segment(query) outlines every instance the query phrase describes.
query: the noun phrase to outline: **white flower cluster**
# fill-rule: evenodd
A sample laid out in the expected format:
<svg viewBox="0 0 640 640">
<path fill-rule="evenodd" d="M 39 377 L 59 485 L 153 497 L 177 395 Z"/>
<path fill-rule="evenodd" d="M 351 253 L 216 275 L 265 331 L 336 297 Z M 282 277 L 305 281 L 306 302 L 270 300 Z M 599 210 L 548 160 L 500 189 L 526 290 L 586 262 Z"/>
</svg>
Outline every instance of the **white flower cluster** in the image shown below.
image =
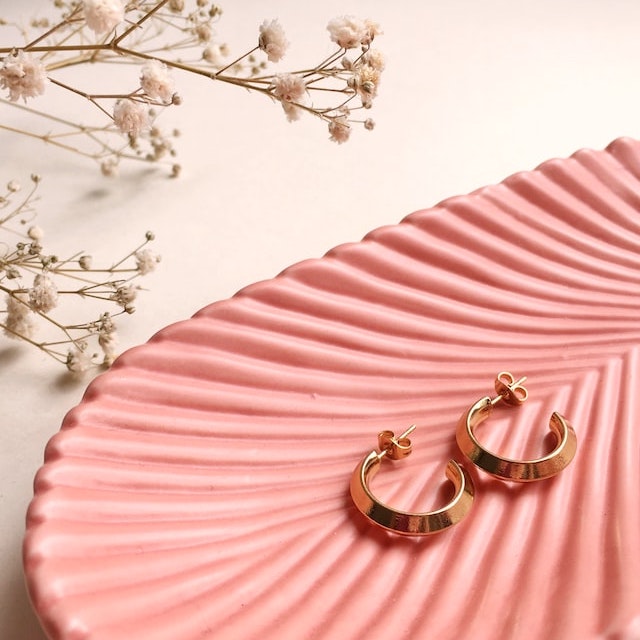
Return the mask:
<svg viewBox="0 0 640 640">
<path fill-rule="evenodd" d="M 113 120 L 118 129 L 123 133 L 129 135 L 134 138 L 138 137 L 142 131 L 148 128 L 150 122 L 147 104 L 127 98 L 116 101 L 113 111 Z"/>
<path fill-rule="evenodd" d="M 6 315 L 4 323 L 4 332 L 8 337 L 23 336 L 29 339 L 33 337 L 35 329 L 35 313 L 45 314 L 57 307 L 58 299 L 58 291 L 56 285 L 48 274 L 44 272 L 35 275 L 32 287 L 26 290 L 10 291 L 6 296 Z M 19 278 L 19 272 L 14 275 Z"/>
<path fill-rule="evenodd" d="M 44 273 L 40 273 L 35 275 L 33 286 L 28 292 L 29 298 L 29 302 L 31 309 L 37 312 L 47 313 L 56 307 L 58 300 L 58 291 L 56 285 L 48 274 Z"/>
<path fill-rule="evenodd" d="M 173 81 L 166 65 L 158 60 L 151 60 L 143 65 L 140 78 L 140 85 L 144 93 L 152 100 L 159 100 L 166 104 L 171 104 L 174 94 L 174 90 Z"/>
<path fill-rule="evenodd" d="M 20 183 L 9 181 L 0 197 L 3 216 L 0 220 L 0 232 L 9 232 L 22 238 L 11 247 L 5 242 L 5 251 L 0 257 L 0 330 L 8 338 L 26 341 L 65 365 L 72 373 L 80 373 L 96 366 L 109 366 L 116 356 L 117 334 L 114 318 L 109 312 L 102 312 L 96 320 L 66 324 L 59 317 L 65 313 L 62 302 L 72 296 L 87 301 L 100 301 L 116 308 L 116 315 L 135 312 L 133 304 L 141 287 L 133 281 L 152 272 L 160 261 L 160 257 L 146 246 L 156 238 L 152 232 L 147 232 L 142 243 L 120 260 L 105 268 L 94 268 L 91 256 L 80 252 L 65 260 L 44 252 L 43 247 L 44 231 L 33 223 L 25 232 L 10 225 L 11 221 L 24 220 L 26 211 L 33 214 L 32 201 L 40 176 L 33 174 L 31 178 L 34 186 L 15 208 L 11 208 L 12 196 L 21 190 Z M 48 325 L 48 331 L 63 334 L 52 339 L 39 331 Z"/>
<path fill-rule="evenodd" d="M 286 73 L 275 75 L 273 81 L 273 96 L 279 100 L 289 121 L 295 121 L 300 117 L 301 113 L 299 106 L 304 100 L 306 92 L 306 85 L 303 77 L 295 74 Z M 271 62 L 279 62 L 284 56 L 289 45 L 284 30 L 277 19 L 269 21 L 265 20 L 259 28 L 259 48 L 267 54 L 267 59 Z"/>
<path fill-rule="evenodd" d="M 305 80 L 303 76 L 289 73 L 275 75 L 273 83 L 273 94 L 281 103 L 287 117 L 290 122 L 299 119 L 301 112 L 300 106 L 305 100 L 307 92 Z"/>
<path fill-rule="evenodd" d="M 33 286 L 25 291 L 11 292 L 6 295 L 6 316 L 4 322 L 4 333 L 9 337 L 15 337 L 20 336 L 29 339 L 33 339 L 35 328 L 35 319 L 34 312 L 46 314 L 57 306 L 58 298 L 58 290 L 52 279 L 45 273 L 40 273 L 35 276 Z"/>
<path fill-rule="evenodd" d="M 269 21 L 265 20 L 260 27 L 259 32 L 259 48 L 267 54 L 267 57 L 270 62 L 279 62 L 284 55 L 290 43 L 286 39 L 284 30 L 277 19 Z"/>
<path fill-rule="evenodd" d="M 135 308 L 133 304 L 137 296 L 139 289 L 137 286 L 124 283 L 113 283 L 112 286 L 114 290 L 110 297 L 110 299 L 123 308 L 125 312 L 130 314 L 135 312 Z"/>
<path fill-rule="evenodd" d="M 384 55 L 379 51 L 371 48 L 371 44 L 376 37 L 382 33 L 379 25 L 369 20 L 361 20 L 351 16 L 341 16 L 330 21 L 327 27 L 331 40 L 337 43 L 344 50 L 360 48 L 362 52 L 354 61 L 345 55 L 342 59 L 342 67 L 350 74 L 347 79 L 347 86 L 352 93 L 359 98 L 362 108 L 370 110 L 373 100 L 377 94 L 381 74 L 385 66 Z M 349 139 L 351 132 L 350 116 L 351 112 L 348 106 L 344 105 L 328 116 L 330 139 L 340 145 Z M 374 119 L 368 118 L 363 122 L 365 129 L 372 130 L 375 125 Z"/>
<path fill-rule="evenodd" d="M 111 365 L 116 356 L 116 347 L 118 342 L 115 323 L 108 312 L 104 312 L 97 323 L 96 329 L 98 336 L 98 343 L 101 348 L 104 355 L 104 364 Z"/>
<path fill-rule="evenodd" d="M 102 352 L 102 356 L 90 352 L 88 340 L 77 340 L 67 353 L 65 364 L 68 370 L 74 375 L 81 375 L 97 365 L 110 366 L 115 359 L 117 354 L 116 349 L 118 342 L 117 330 L 116 325 L 109 313 L 105 311 L 98 320 L 90 326 L 92 333 L 97 335 L 98 344 Z"/>
<path fill-rule="evenodd" d="M 124 20 L 125 10 L 124 2 L 121 0 L 83 0 L 83 6 L 84 16 L 87 26 L 98 35 L 108 33 Z"/>
<path fill-rule="evenodd" d="M 35 324 L 34 317 L 28 302 L 25 298 L 25 294 L 15 293 L 6 295 L 6 316 L 4 322 L 4 332 L 7 337 L 15 338 L 21 336 L 30 339 L 34 336 Z"/>
<path fill-rule="evenodd" d="M 331 118 L 328 128 L 329 128 L 330 139 L 336 143 L 341 144 L 349 140 L 351 132 L 351 126 L 349 122 L 349 118 L 350 112 L 348 108 L 344 107 L 338 110 L 337 115 Z"/>
<path fill-rule="evenodd" d="M 328 23 L 327 30 L 329 31 L 331 40 L 339 45 L 342 49 L 354 49 L 362 46 L 368 47 L 377 35 L 381 35 L 382 32 L 377 24 L 369 20 L 362 20 L 350 15 L 335 18 Z"/>
<path fill-rule="evenodd" d="M 134 256 L 135 258 L 137 272 L 141 275 L 146 275 L 154 271 L 157 265 L 161 261 L 161 257 L 153 252 L 149 249 L 142 249 L 135 252 Z"/>
<path fill-rule="evenodd" d="M 385 66 L 383 54 L 370 48 L 374 38 L 382 33 L 379 26 L 370 20 L 361 20 L 353 16 L 341 16 L 330 21 L 327 26 L 331 40 L 341 48 L 338 52 L 312 71 L 274 74 L 271 78 L 270 95 L 280 103 L 289 122 L 297 120 L 305 110 L 321 117 L 328 123 L 330 139 L 341 144 L 349 139 L 352 128 L 352 111 L 359 108 L 370 109 L 377 94 L 381 73 Z M 288 45 L 283 29 L 277 20 L 263 22 L 260 28 L 259 48 L 266 53 L 270 61 L 277 62 L 282 58 Z M 326 109 L 309 103 L 311 92 L 346 93 L 347 98 L 339 107 Z M 353 61 L 345 55 L 346 51 L 357 48 L 361 50 L 357 58 Z M 368 130 L 373 129 L 376 123 L 370 118 L 358 121 Z M 341 58 L 341 67 L 332 66 Z M 334 82 L 346 82 L 341 85 L 336 86 Z M 358 98 L 358 105 L 351 101 Z M 334 81 L 333 87 L 326 85 Z"/>
<path fill-rule="evenodd" d="M 21 98 L 26 102 L 26 98 L 31 98 L 43 94 L 45 90 L 45 82 L 47 78 L 45 67 L 41 61 L 35 58 L 30 54 L 20 50 L 14 55 L 9 55 L 4 58 L 0 70 L 0 88 L 9 90 L 9 100 L 14 102 Z"/>
<path fill-rule="evenodd" d="M 331 139 L 339 143 L 346 141 L 355 122 L 371 130 L 375 123 L 370 119 L 354 119 L 358 109 L 368 109 L 377 93 L 384 62 L 381 54 L 370 47 L 381 31 L 376 23 L 348 15 L 336 17 L 327 24 L 330 39 L 338 46 L 315 67 L 278 74 L 267 71 L 270 63 L 279 63 L 287 53 L 290 44 L 278 19 L 265 20 L 258 26 L 257 41 L 242 55 L 227 63 L 228 45 L 218 41 L 215 26 L 222 12 L 213 0 L 54 0 L 55 8 L 61 12 L 57 22 L 33 20 L 23 34 L 28 44 L 0 47 L 0 89 L 7 90 L 9 101 L 27 100 L 43 94 L 48 82 L 71 97 L 84 99 L 110 120 L 107 124 L 78 122 L 64 113 L 66 105 L 53 105 L 53 109 L 30 110 L 33 115 L 47 122 L 47 127 L 14 128 L 15 133 L 24 134 L 95 160 L 104 176 L 116 176 L 122 159 L 165 163 L 175 152 L 172 141 L 180 132 L 165 133 L 154 122 L 165 107 L 181 105 L 182 99 L 175 90 L 172 72 L 190 72 L 267 96 L 280 104 L 289 122 L 297 120 L 306 112 L 328 123 Z M 123 87 L 92 93 L 68 75 L 61 79 L 56 75 L 71 66 L 117 62 L 139 64 L 138 79 Z M 169 160 L 172 178 L 180 174 L 180 165 Z M 31 37 L 30 29 L 44 30 Z M 129 138 L 123 146 L 120 133 Z M 352 60 L 346 56 L 359 49 Z"/>
<path fill-rule="evenodd" d="M 144 131 L 150 128 L 151 121 L 149 107 L 150 102 L 159 101 L 161 105 L 179 104 L 180 100 L 174 89 L 173 80 L 166 65 L 158 60 L 150 60 L 142 66 L 140 77 L 140 85 L 142 96 L 134 98 L 121 98 L 115 102 L 113 110 L 113 121 L 117 128 L 123 133 L 135 139 Z M 102 170 L 105 175 L 114 175 L 114 166 L 103 163 Z"/>
</svg>

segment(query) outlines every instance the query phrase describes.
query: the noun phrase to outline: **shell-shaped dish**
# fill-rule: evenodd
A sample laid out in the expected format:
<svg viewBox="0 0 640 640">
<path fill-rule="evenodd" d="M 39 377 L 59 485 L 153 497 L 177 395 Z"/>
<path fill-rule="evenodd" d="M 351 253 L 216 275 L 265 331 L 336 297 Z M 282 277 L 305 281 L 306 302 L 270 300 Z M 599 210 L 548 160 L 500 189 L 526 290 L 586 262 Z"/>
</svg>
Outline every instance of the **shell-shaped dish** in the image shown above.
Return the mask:
<svg viewBox="0 0 640 640">
<path fill-rule="evenodd" d="M 126 352 L 107 373 L 98 377 L 49 443 L 28 514 L 23 560 L 31 599 L 48 635 L 55 640 L 241 640 L 389 640 L 472 638 L 476 640 L 639 638 L 640 598 L 640 143 L 620 138 L 603 151 L 585 150 L 410 216 L 397 225 L 375 230 L 361 242 L 338 247 L 322 258 L 299 263 L 272 280 L 256 284 L 160 332 L 146 344 Z M 521 407 L 500 409 L 482 428 L 482 441 L 493 450 L 518 458 L 544 452 L 550 414 L 557 410 L 575 426 L 579 450 L 568 468 L 550 480 L 512 487 L 468 466 L 477 491 L 472 511 L 459 525 L 426 540 L 395 536 L 368 523 L 349 500 L 349 476 L 384 428 L 399 432 L 416 422 L 411 459 L 386 464 L 375 481 L 378 496 L 399 508 L 431 509 L 448 498 L 444 470 L 450 457 L 463 461 L 454 443 L 457 419 L 473 402 L 490 393 L 497 371 L 528 376 L 529 399 Z"/>
</svg>

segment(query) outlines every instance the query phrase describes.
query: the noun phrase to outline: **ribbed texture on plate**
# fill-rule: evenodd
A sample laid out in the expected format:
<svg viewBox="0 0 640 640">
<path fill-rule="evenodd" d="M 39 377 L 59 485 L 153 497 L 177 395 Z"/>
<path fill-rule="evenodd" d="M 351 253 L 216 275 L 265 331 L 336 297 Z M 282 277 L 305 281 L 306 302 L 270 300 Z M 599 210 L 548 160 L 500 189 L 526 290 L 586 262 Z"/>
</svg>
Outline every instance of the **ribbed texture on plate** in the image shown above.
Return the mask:
<svg viewBox="0 0 640 640">
<path fill-rule="evenodd" d="M 633 638 L 640 612 L 640 400 L 640 143 L 620 139 L 603 152 L 585 151 L 413 215 L 398 225 L 376 230 L 359 243 L 339 247 L 321 259 L 304 262 L 160 332 L 150 343 L 127 352 L 110 371 L 96 380 L 47 447 L 46 462 L 37 475 L 25 543 L 25 570 L 33 603 L 51 639 L 193 640 L 202 638 L 288 640 L 473 638 L 477 640 Z M 505 409 L 481 427 L 478 435 L 490 447 L 516 458 L 543 453 L 551 411 L 558 410 L 573 423 L 579 439 L 578 454 L 570 467 L 554 479 L 524 486 L 505 484 L 471 470 L 478 494 L 471 514 L 453 530 L 424 539 L 400 538 L 368 525 L 349 501 L 348 488 L 352 468 L 374 447 L 378 430 L 418 424 L 412 458 L 385 466 L 374 484 L 379 496 L 401 508 L 431 509 L 446 501 L 445 464 L 456 453 L 454 431 L 458 416 L 476 399 L 491 392 L 494 374 L 504 369 L 529 376 L 530 400 L 519 409 Z"/>
</svg>

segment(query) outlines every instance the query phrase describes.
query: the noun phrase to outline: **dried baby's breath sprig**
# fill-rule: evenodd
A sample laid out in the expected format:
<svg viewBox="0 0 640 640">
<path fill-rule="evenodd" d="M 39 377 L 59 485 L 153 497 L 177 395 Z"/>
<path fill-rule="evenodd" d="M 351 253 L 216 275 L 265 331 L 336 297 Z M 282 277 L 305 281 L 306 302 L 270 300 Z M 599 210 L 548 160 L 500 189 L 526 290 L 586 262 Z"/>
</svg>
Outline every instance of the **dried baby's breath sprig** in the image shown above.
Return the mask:
<svg viewBox="0 0 640 640">
<path fill-rule="evenodd" d="M 30 27 L 21 31 L 20 42 L 9 40 L 8 46 L 0 46 L 0 88 L 7 93 L 0 101 L 33 115 L 33 129 L 0 122 L 0 129 L 29 136 L 95 160 L 106 177 L 117 174 L 120 162 L 125 159 L 168 164 L 174 177 L 181 171 L 174 157 L 173 140 L 179 132 L 162 133 L 156 121 L 161 111 L 181 104 L 182 98 L 176 89 L 176 72 L 187 72 L 249 90 L 280 103 L 288 120 L 295 121 L 307 112 L 327 123 L 331 140 L 343 144 L 356 123 L 371 131 L 373 119 L 357 119 L 352 116 L 358 109 L 370 109 L 377 93 L 384 61 L 381 53 L 371 47 L 381 30 L 375 23 L 350 16 L 335 17 L 327 26 L 329 37 L 338 49 L 315 66 L 294 71 L 269 72 L 269 63 L 280 63 L 290 46 L 283 27 L 277 19 L 263 21 L 257 30 L 256 39 L 243 54 L 227 62 L 230 46 L 218 39 L 215 28 L 223 11 L 209 0 L 54 0 L 54 16 L 31 21 Z M 87 64 L 126 65 L 99 90 L 89 87 L 87 78 L 74 80 L 69 71 Z M 55 112 L 46 98 L 52 93 L 76 101 L 76 108 L 64 106 L 62 112 Z M 7 29 L 18 27 L 0 19 L 0 37 L 6 40 Z M 83 108 L 88 104 L 93 110 L 89 115 Z"/>
<path fill-rule="evenodd" d="M 154 234 L 148 231 L 140 245 L 119 260 L 106 267 L 94 266 L 92 256 L 81 251 L 64 260 L 44 250 L 45 232 L 34 223 L 35 211 L 33 206 L 40 177 L 33 174 L 30 187 L 23 196 L 20 184 L 11 180 L 0 195 L 0 328 L 5 337 L 22 341 L 38 348 L 77 374 L 92 368 L 110 366 L 117 353 L 117 330 L 115 317 L 136 311 L 133 303 L 140 289 L 136 281 L 155 269 L 160 259 L 147 245 L 154 240 Z M 79 309 L 83 316 L 93 314 L 92 319 L 73 323 L 62 320 L 71 312 Z"/>
</svg>

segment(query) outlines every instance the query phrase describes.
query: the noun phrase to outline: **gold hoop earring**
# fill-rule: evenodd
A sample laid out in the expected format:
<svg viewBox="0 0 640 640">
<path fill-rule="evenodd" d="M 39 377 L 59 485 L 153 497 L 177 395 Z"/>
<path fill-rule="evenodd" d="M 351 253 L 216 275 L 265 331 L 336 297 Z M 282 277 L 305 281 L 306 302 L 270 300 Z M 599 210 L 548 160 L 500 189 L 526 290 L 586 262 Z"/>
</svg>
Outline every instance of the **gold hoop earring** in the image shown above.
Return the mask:
<svg viewBox="0 0 640 640">
<path fill-rule="evenodd" d="M 549 478 L 563 470 L 573 460 L 577 447 L 577 437 L 571 424 L 559 413 L 554 412 L 550 418 L 549 427 L 556 437 L 557 443 L 552 452 L 540 458 L 532 460 L 517 460 L 501 457 L 485 449 L 478 441 L 474 434 L 473 429 L 490 416 L 493 408 L 498 402 L 502 401 L 509 405 L 516 406 L 522 404 L 528 397 L 528 391 L 522 384 L 527 377 L 516 380 L 510 372 L 500 372 L 495 381 L 495 390 L 498 395 L 492 399 L 488 397 L 482 398 L 475 403 L 461 416 L 456 429 L 456 441 L 462 453 L 478 467 L 500 479 L 518 482 L 529 482 Z"/>
<path fill-rule="evenodd" d="M 446 477 L 454 484 L 455 494 L 449 503 L 443 507 L 434 511 L 422 513 L 413 513 L 392 508 L 376 498 L 369 488 L 369 482 L 379 471 L 382 460 L 386 457 L 396 460 L 407 457 L 413 448 L 407 436 L 417 427 L 413 425 L 397 438 L 392 431 L 384 431 L 379 434 L 378 441 L 380 452 L 374 450 L 364 457 L 353 472 L 350 485 L 350 492 L 353 500 L 359 511 L 375 524 L 397 534 L 409 536 L 422 536 L 436 533 L 456 524 L 467 514 L 473 502 L 474 490 L 472 480 L 464 468 L 454 460 L 449 461 L 446 468 Z"/>
</svg>

